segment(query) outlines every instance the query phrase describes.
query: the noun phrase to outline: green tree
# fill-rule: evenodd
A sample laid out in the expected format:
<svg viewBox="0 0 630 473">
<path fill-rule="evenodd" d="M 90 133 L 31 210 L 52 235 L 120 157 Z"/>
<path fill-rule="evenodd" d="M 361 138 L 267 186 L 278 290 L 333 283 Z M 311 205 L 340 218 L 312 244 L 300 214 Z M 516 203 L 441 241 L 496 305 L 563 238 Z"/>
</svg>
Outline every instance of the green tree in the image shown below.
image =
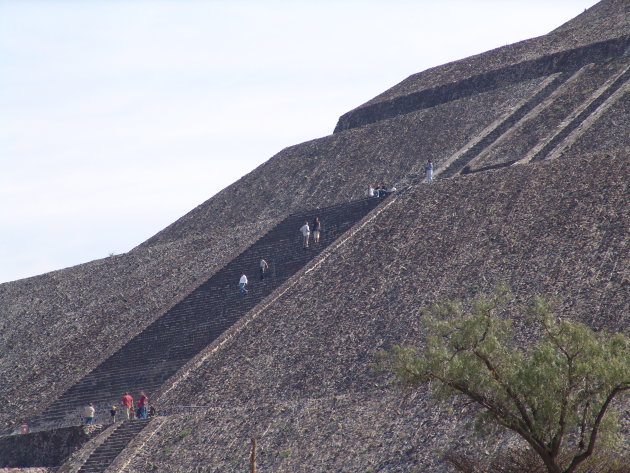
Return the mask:
<svg viewBox="0 0 630 473">
<path fill-rule="evenodd" d="M 500 286 L 490 294 L 480 294 L 465 304 L 458 300 L 440 302 L 423 311 L 423 319 L 429 332 L 424 348 L 396 346 L 378 355 L 401 384 L 408 387 L 430 382 L 439 396 L 447 398 L 463 396 L 478 405 L 478 425 L 484 427 L 502 427 L 514 431 L 526 441 L 541 459 L 549 473 L 571 473 L 594 453 L 596 444 L 617 439 L 618 423 L 612 401 L 630 388 L 630 339 L 624 335 L 595 332 L 584 324 L 553 316 L 553 303 L 546 297 L 535 297 L 531 304 L 512 304 L 513 298 L 506 286 Z M 506 315 L 510 310 L 517 311 L 538 334 L 535 340 L 523 347 L 516 343 L 512 322 Z"/>
</svg>

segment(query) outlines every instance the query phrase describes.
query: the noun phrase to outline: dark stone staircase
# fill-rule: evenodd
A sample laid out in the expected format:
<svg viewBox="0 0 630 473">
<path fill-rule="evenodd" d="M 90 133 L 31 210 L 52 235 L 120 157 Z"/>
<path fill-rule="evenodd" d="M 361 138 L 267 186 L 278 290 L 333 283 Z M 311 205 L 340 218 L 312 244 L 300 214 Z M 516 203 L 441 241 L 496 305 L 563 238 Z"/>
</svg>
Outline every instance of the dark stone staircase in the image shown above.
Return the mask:
<svg viewBox="0 0 630 473">
<path fill-rule="evenodd" d="M 126 421 L 119 425 L 105 442 L 95 449 L 78 471 L 78 473 L 102 473 L 114 460 L 138 433 L 146 427 L 150 420 L 140 420 Z"/>
<path fill-rule="evenodd" d="M 109 406 L 116 404 L 125 391 L 135 396 L 141 389 L 150 396 L 182 366 L 317 255 L 326 247 L 378 205 L 384 199 L 370 198 L 291 215 L 277 225 L 250 247 L 205 282 L 63 394 L 42 413 L 29 423 L 35 430 L 77 423 L 82 409 L 89 402 L 95 403 L 97 411 L 96 422 L 107 422 Z M 305 220 L 310 224 L 316 215 L 322 222 L 322 235 L 320 244 L 312 243 L 309 249 L 302 248 L 302 236 L 299 230 Z M 237 282 L 243 272 L 249 279 L 248 294 L 240 295 Z M 264 280 L 259 280 L 258 268 L 261 257 L 271 265 Z"/>
</svg>

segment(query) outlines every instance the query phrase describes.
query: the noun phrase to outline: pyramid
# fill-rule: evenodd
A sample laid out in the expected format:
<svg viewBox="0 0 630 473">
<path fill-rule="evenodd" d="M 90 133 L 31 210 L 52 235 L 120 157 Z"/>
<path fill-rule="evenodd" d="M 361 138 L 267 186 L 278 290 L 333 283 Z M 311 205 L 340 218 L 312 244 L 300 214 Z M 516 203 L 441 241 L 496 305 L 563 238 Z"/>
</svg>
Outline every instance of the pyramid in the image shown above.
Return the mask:
<svg viewBox="0 0 630 473">
<path fill-rule="evenodd" d="M 443 298 L 464 297 L 507 281 L 520 300 L 541 292 L 558 297 L 560 315 L 583 321 L 597 329 L 626 330 L 629 325 L 630 250 L 627 179 L 630 174 L 630 1 L 604 0 L 548 34 L 420 72 L 340 117 L 333 134 L 284 149 L 269 160 L 128 253 L 0 286 L 0 329 L 3 351 L 0 361 L 0 427 L 7 432 L 46 409 L 99 366 L 140 335 L 289 215 L 361 201 L 369 184 L 395 185 L 400 191 L 369 212 L 310 263 L 280 286 L 155 391 L 152 399 L 167 415 L 156 419 L 114 463 L 127 471 L 191 471 L 204 465 L 210 471 L 243 471 L 247 468 L 250 437 L 258 438 L 260 471 L 448 471 L 441 454 L 449 450 L 470 451 L 479 445 L 466 428 L 470 406 L 458 404 L 440 408 L 427 389 L 404 394 L 371 369 L 376 350 L 398 343 L 421 343 L 425 333 L 418 317 L 419 307 Z M 436 182 L 423 184 L 423 166 L 428 158 L 435 164 Z M 500 442 L 485 447 L 489 454 L 518 442 L 507 434 Z M 532 339 L 526 324 L 521 327 L 523 340 Z"/>
</svg>

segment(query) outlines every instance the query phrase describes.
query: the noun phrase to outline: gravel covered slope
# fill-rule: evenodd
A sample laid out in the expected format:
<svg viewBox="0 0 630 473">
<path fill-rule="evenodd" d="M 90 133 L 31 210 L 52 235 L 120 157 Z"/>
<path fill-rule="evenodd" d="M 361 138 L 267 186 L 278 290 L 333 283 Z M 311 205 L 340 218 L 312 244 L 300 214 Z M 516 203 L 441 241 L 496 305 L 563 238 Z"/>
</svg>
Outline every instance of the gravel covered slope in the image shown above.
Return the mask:
<svg viewBox="0 0 630 473">
<path fill-rule="evenodd" d="M 387 385 L 370 367 L 376 350 L 397 343 L 421 343 L 425 332 L 418 318 L 418 307 L 441 298 L 465 297 L 503 281 L 511 285 L 518 299 L 524 300 L 539 292 L 558 297 L 560 314 L 604 329 L 627 330 L 630 325 L 630 264 L 629 155 L 621 151 L 613 156 L 577 157 L 495 171 L 420 186 L 401 197 L 257 317 L 220 350 L 160 400 L 161 406 L 205 406 L 168 419 L 161 431 L 131 461 L 131 472 L 174 471 L 175 465 L 187 471 L 202 465 L 208 471 L 234 471 L 246 465 L 249 436 L 257 436 L 261 450 L 260 471 L 290 472 L 315 471 L 445 471 L 439 453 L 449 448 L 469 448 L 471 440 L 462 423 L 466 418 L 465 408 L 457 404 L 440 409 L 425 391 L 409 397 Z M 522 343 L 533 338 L 530 326 L 517 319 Z"/>
<path fill-rule="evenodd" d="M 617 149 L 621 149 L 630 150 L 630 90 L 624 96 L 608 109 L 589 129 L 585 131 L 565 153 L 566 155 L 592 153 L 596 153 L 604 151 L 609 151 L 613 152 Z"/>
<path fill-rule="evenodd" d="M 241 233 L 231 233 L 220 239 L 209 237 L 190 237 L 168 244 L 142 249 L 35 277 L 0 285 L 0 406 L 0 429 L 26 419 L 50 403 L 64 391 L 111 354 L 228 261 L 267 228 L 267 222 L 261 221 L 243 228 L 235 227 Z"/>
<path fill-rule="evenodd" d="M 630 2 L 627 0 L 603 0 L 586 10 L 581 14 L 552 31 L 552 33 L 556 33 L 571 30 L 583 30 L 595 32 L 600 32 L 611 29 L 615 31 L 619 31 L 627 27 L 630 22 Z"/>
<path fill-rule="evenodd" d="M 424 332 L 416 317 L 419 306 L 442 297 L 467 296 L 498 281 L 509 281 L 520 299 L 541 291 L 560 297 L 562 313 L 598 327 L 628 330 L 629 279 L 628 216 L 630 161 L 627 93 L 572 145 L 559 160 L 470 175 L 420 186 L 402 197 L 258 317 L 219 352 L 160 401 L 162 405 L 196 405 L 202 408 L 169 419 L 138 457 L 132 459 L 132 471 L 192 471 L 211 453 L 214 471 L 243 470 L 249 435 L 259 436 L 264 471 L 441 471 L 438 451 L 467 443 L 455 413 L 463 412 L 461 405 L 439 412 L 425 393 L 403 399 L 369 368 L 375 349 L 399 342 L 421 340 Z M 438 164 L 531 94 L 544 78 L 512 84 L 289 147 L 129 253 L 0 286 L 0 429 L 33 415 L 287 215 L 299 209 L 330 205 L 362 196 L 368 184 L 403 183 L 418 172 L 428 157 Z M 551 34 L 417 74 L 378 97 L 374 102 L 576 46 L 628 34 L 628 0 L 608 0 Z M 522 340 L 530 339 L 529 329 L 523 325 Z"/>
</svg>

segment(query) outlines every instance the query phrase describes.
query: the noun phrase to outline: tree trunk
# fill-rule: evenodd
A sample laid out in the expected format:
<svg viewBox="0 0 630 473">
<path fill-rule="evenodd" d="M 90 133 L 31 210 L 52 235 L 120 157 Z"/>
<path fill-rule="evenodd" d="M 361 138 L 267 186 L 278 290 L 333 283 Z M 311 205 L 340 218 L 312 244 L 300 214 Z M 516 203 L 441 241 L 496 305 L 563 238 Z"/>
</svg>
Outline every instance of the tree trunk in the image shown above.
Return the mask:
<svg viewBox="0 0 630 473">
<path fill-rule="evenodd" d="M 541 457 L 547 469 L 548 473 L 562 473 L 562 471 L 553 458 L 549 455 L 541 455 Z"/>
<path fill-rule="evenodd" d="M 256 473 L 256 439 L 252 437 L 251 442 L 251 450 L 250 469 L 250 473 Z"/>
</svg>

